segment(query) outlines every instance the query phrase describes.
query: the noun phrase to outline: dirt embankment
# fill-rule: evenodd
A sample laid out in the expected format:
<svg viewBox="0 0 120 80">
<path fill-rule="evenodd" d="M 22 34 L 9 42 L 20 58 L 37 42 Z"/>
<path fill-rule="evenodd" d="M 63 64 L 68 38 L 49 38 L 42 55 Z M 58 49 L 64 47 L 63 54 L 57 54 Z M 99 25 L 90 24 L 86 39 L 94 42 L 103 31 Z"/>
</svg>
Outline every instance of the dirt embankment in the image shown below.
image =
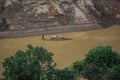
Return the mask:
<svg viewBox="0 0 120 80">
<path fill-rule="evenodd" d="M 84 31 L 93 30 L 102 29 L 102 26 L 101 26 L 97 24 L 93 23 L 89 24 L 91 23 L 87 24 L 76 25 L 72 25 L 60 26 L 54 27 L 50 28 L 52 27 L 37 29 L 31 29 L 25 30 L 11 31 L 0 32 L 0 39 L 7 38 L 24 37 L 29 36 L 41 35 L 44 34 L 49 34 L 62 33 L 71 32 L 80 31 Z"/>
</svg>

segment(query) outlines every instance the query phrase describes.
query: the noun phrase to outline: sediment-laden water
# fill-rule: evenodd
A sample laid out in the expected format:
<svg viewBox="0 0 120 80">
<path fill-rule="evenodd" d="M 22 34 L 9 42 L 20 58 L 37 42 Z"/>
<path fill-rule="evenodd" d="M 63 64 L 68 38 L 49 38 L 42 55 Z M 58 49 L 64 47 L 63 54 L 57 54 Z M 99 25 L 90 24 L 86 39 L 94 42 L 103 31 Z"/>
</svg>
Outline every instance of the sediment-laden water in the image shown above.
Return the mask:
<svg viewBox="0 0 120 80">
<path fill-rule="evenodd" d="M 114 50 L 120 53 L 120 25 L 115 25 L 115 26 L 108 28 L 100 30 L 87 31 L 83 32 L 75 32 L 60 34 L 56 34 L 54 35 L 69 37 L 73 38 L 72 40 L 64 41 L 47 41 L 41 40 L 41 36 L 30 37 L 26 37 L 5 39 L 1 39 L 0 42 L 0 72 L 1 74 L 3 69 L 2 66 L 2 62 L 5 58 L 15 54 L 16 51 L 21 50 L 26 50 L 26 46 L 27 44 L 31 44 L 35 46 L 41 46 L 45 47 L 49 51 L 54 53 L 54 61 L 57 62 L 57 67 L 60 68 L 68 67 L 69 66 L 75 61 L 83 59 L 88 51 L 92 48 L 96 47 L 97 46 L 112 46 Z M 49 38 L 51 37 L 51 35 L 47 35 L 44 37 Z"/>
</svg>

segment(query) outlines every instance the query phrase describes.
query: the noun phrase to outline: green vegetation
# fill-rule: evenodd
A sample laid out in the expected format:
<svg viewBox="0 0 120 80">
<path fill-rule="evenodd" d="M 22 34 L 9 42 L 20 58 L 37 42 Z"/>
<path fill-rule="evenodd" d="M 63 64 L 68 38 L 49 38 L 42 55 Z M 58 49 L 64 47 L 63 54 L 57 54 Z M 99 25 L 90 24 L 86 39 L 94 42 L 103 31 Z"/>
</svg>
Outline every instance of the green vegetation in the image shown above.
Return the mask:
<svg viewBox="0 0 120 80">
<path fill-rule="evenodd" d="M 110 80 L 118 80 L 120 79 L 119 75 L 120 76 L 119 74 L 120 70 L 120 55 L 118 53 L 113 51 L 112 48 L 113 47 L 108 46 L 102 47 L 100 46 L 95 48 L 91 50 L 90 50 L 86 56 L 86 58 L 82 61 L 78 61 L 74 63 L 73 64 L 72 66 L 74 71 L 75 71 L 77 75 L 80 74 L 78 75 L 83 76 L 89 80 L 107 80 L 105 79 Z"/>
<path fill-rule="evenodd" d="M 81 61 L 74 62 L 71 67 L 63 69 L 64 70 L 57 69 L 55 68 L 56 64 L 53 60 L 52 57 L 53 57 L 53 53 L 49 52 L 45 49 L 42 47 L 37 47 L 39 46 L 34 47 L 30 45 L 28 45 L 28 50 L 27 48 L 26 52 L 20 51 L 16 52 L 16 54 L 15 55 L 5 59 L 4 63 L 3 61 L 3 66 L 5 69 L 3 73 L 4 78 L 0 79 L 3 80 L 76 80 L 80 78 L 81 76 L 88 79 L 89 80 L 120 80 L 120 55 L 116 52 L 114 52 L 110 46 L 105 46 L 103 47 L 101 46 L 91 49 L 83 60 Z"/>
<path fill-rule="evenodd" d="M 66 79 L 73 80 L 73 72 L 66 69 L 63 70 L 55 69 L 56 63 L 55 64 L 52 58 L 53 54 L 54 53 L 49 52 L 45 49 L 42 47 L 34 47 L 30 45 L 28 45 L 28 50 L 27 48 L 26 52 L 20 51 L 16 52 L 16 54 L 15 55 L 5 59 L 4 63 L 3 61 L 3 66 L 5 69 L 3 73 L 4 78 L 1 79 L 4 80 L 64 80 Z"/>
<path fill-rule="evenodd" d="M 3 61 L 3 66 L 5 69 L 4 73 L 3 71 L 3 76 L 4 76 L 3 80 L 39 80 L 43 77 L 40 76 L 47 71 L 48 72 L 50 70 L 54 69 L 55 65 L 55 63 L 54 63 L 52 58 L 53 54 L 49 52 L 47 52 L 47 50 L 42 47 L 37 47 L 39 46 L 35 47 L 35 48 L 30 45 L 26 46 L 29 48 L 25 51 L 27 52 L 20 51 L 16 52 L 16 54 L 15 55 L 5 59 L 4 63 Z"/>
<path fill-rule="evenodd" d="M 54 70 L 52 74 L 53 77 L 54 78 L 49 80 L 74 80 L 74 73 L 70 70 L 66 68 L 66 69 L 61 70 L 57 69 Z"/>
</svg>

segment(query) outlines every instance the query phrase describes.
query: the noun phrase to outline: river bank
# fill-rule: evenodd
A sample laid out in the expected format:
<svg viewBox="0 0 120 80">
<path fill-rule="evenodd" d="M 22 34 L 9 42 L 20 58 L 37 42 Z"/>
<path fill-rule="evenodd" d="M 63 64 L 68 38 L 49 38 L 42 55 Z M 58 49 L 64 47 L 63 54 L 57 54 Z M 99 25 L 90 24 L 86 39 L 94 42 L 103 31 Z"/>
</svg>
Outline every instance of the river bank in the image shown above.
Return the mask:
<svg viewBox="0 0 120 80">
<path fill-rule="evenodd" d="M 87 23 L 89 24 L 85 23 L 87 24 L 73 25 L 67 25 L 63 26 L 51 27 L 47 28 L 35 29 L 21 30 L 14 30 L 16 31 L 12 30 L 13 31 L 9 30 L 11 31 L 0 32 L 0 39 L 7 38 L 14 38 L 21 37 L 34 36 L 44 34 L 50 34 L 61 33 L 74 32 L 78 31 L 77 32 L 81 31 L 85 31 L 94 30 L 102 29 L 102 26 L 99 25 L 94 23 Z"/>
</svg>

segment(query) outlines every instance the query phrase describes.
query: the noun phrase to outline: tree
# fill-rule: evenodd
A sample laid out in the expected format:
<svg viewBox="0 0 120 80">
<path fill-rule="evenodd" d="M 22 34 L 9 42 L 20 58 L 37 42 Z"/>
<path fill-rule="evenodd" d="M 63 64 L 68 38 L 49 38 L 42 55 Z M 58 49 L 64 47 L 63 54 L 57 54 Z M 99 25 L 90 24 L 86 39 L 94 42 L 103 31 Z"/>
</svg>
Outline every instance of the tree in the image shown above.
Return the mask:
<svg viewBox="0 0 120 80">
<path fill-rule="evenodd" d="M 100 76 L 100 72 L 98 67 L 95 65 L 91 63 L 89 64 L 85 64 L 85 65 L 82 70 L 81 73 L 81 75 L 88 79 L 89 80 L 102 80 Z"/>
<path fill-rule="evenodd" d="M 53 79 L 55 76 L 56 79 L 54 80 L 74 80 L 74 75 L 73 71 L 70 70 L 66 68 L 66 69 L 61 70 L 59 69 L 55 69 L 53 73 Z"/>
<path fill-rule="evenodd" d="M 52 58 L 53 54 L 54 53 L 49 52 L 45 49 L 42 47 L 37 47 L 39 46 L 34 47 L 30 45 L 26 46 L 29 48 L 25 51 L 27 52 L 20 51 L 16 52 L 17 53 L 13 56 L 6 58 L 3 63 L 3 66 L 5 69 L 3 73 L 4 78 L 1 79 L 4 80 L 40 80 L 41 78 L 42 76 L 43 78 L 43 73 L 45 73 L 47 71 L 54 69 L 55 65 L 55 64 Z"/>
<path fill-rule="evenodd" d="M 120 63 L 120 55 L 116 52 L 112 50 L 112 47 L 108 46 L 103 47 L 101 46 L 94 48 L 87 53 L 89 54 L 87 54 L 85 59 L 83 60 L 87 63 L 92 63 L 99 67 L 100 68 L 106 68 L 104 67 L 109 68 L 110 68 L 114 66 L 115 65 L 119 65 Z"/>
<path fill-rule="evenodd" d="M 117 66 L 113 66 L 113 68 L 109 69 L 109 75 L 110 75 L 108 80 L 120 80 L 120 64 Z"/>
<path fill-rule="evenodd" d="M 74 72 L 74 76 L 76 80 L 80 78 L 81 77 L 81 73 L 83 69 L 84 65 L 85 64 L 81 61 L 77 61 L 73 63 L 72 66 L 71 70 Z"/>
<path fill-rule="evenodd" d="M 55 64 L 52 58 L 53 54 L 54 53 L 49 52 L 45 49 L 42 47 L 37 47 L 39 46 L 34 47 L 30 45 L 27 45 L 28 49 L 24 52 L 25 51 L 19 51 L 13 56 L 6 58 L 4 62 L 3 61 L 3 66 L 5 69 L 3 73 L 4 78 L 0 79 L 3 80 L 77 80 L 76 75 L 80 77 L 82 76 L 88 79 L 89 80 L 120 80 L 120 54 L 119 54 L 111 49 L 113 48 L 109 46 L 101 46 L 91 49 L 83 60 L 81 61 L 74 62 L 72 65 L 72 67 L 63 69 L 64 70 L 56 69 L 55 68 Z"/>
<path fill-rule="evenodd" d="M 90 50 L 83 61 L 78 62 L 77 60 L 77 62 L 72 65 L 74 66 L 72 66 L 74 71 L 76 72 L 80 72 L 79 75 L 83 76 L 89 80 L 107 80 L 105 79 L 110 80 L 118 80 L 120 79 L 119 75 L 120 71 L 120 66 L 117 65 L 120 65 L 120 54 L 119 54 L 111 49 L 113 48 L 109 46 L 99 46 L 97 47 L 96 47 Z"/>
</svg>

